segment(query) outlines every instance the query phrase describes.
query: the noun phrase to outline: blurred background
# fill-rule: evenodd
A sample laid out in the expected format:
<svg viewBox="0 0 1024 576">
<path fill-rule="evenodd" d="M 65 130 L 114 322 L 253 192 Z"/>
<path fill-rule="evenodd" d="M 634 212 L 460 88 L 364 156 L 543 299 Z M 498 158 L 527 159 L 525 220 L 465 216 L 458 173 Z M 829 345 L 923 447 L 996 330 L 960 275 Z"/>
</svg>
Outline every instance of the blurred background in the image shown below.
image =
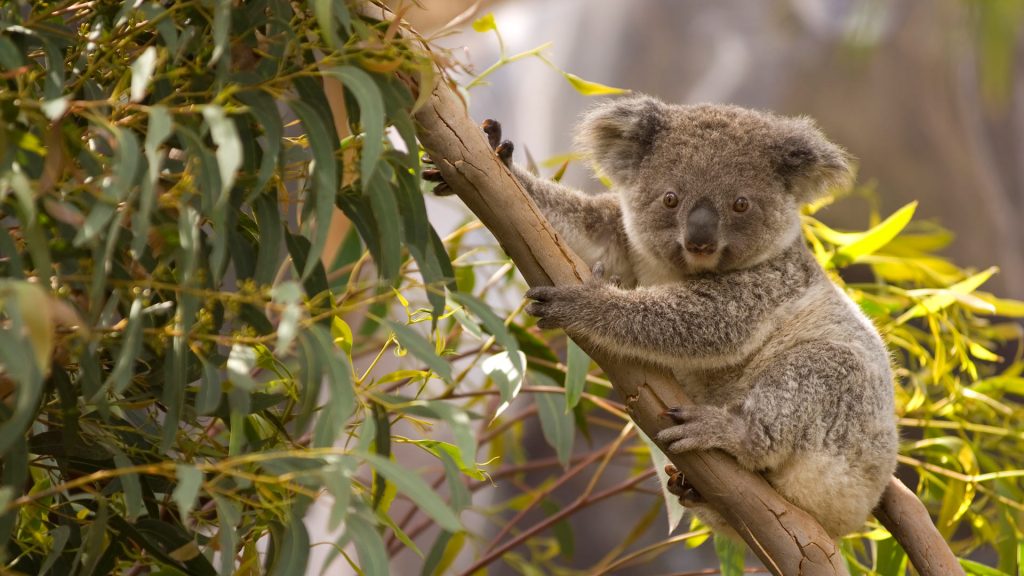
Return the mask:
<svg viewBox="0 0 1024 576">
<path fill-rule="evenodd" d="M 513 0 L 475 3 L 467 0 L 418 0 L 423 8 L 411 7 L 405 16 L 427 35 L 478 3 L 476 17 L 492 11 L 510 55 L 552 41 L 545 55 L 564 70 L 596 82 L 655 95 L 671 103 L 727 102 L 815 118 L 828 136 L 859 159 L 858 184 L 874 188 L 883 216 L 914 199 L 919 200 L 918 217 L 935 218 L 957 236 L 947 253 L 955 262 L 980 268 L 998 264 L 1002 271 L 986 288 L 1005 296 L 1024 297 L 1024 228 L 1020 223 L 1024 214 L 1024 47 L 1020 34 L 1024 8 L 1022 0 L 656 0 Z M 517 161 L 523 162 L 524 147 L 539 161 L 571 151 L 573 128 L 580 112 L 595 101 L 576 92 L 561 76 L 536 59 L 528 58 L 500 69 L 470 93 L 471 113 L 480 120 L 490 117 L 502 120 L 507 137 L 517 143 Z M 438 40 L 478 74 L 498 59 L 498 46 L 493 35 L 473 32 L 467 19 L 460 32 Z M 835 227 L 863 228 L 867 222 L 867 203 L 850 198 L 831 207 L 821 216 Z M 597 187 L 582 162 L 571 165 L 565 181 L 582 187 Z M 393 0 L 396 9 L 410 0 Z"/>
<path fill-rule="evenodd" d="M 1024 11 L 1023 0 L 520 0 L 477 2 L 464 0 L 392 0 L 389 4 L 466 66 L 465 83 L 499 60 L 499 46 L 494 34 L 473 32 L 471 22 L 492 12 L 509 56 L 553 42 L 543 53 L 557 67 L 591 81 L 653 95 L 675 103 L 729 103 L 815 118 L 828 136 L 858 158 L 858 195 L 838 201 L 819 215 L 834 227 L 864 230 L 872 205 L 884 216 L 913 200 L 919 200 L 918 218 L 933 219 L 955 232 L 955 239 L 945 254 L 959 264 L 980 269 L 997 264 L 1002 270 L 985 288 L 1005 297 L 1024 298 L 1024 257 L 1022 253 L 1024 205 L 1024 47 L 1020 34 Z M 526 58 L 499 69 L 467 94 L 474 119 L 498 118 L 517 147 L 516 162 L 526 162 L 526 150 L 550 176 L 569 152 L 578 115 L 597 100 L 577 93 L 562 75 L 536 58 Z M 567 564 L 588 567 L 623 540 L 649 501 L 632 494 L 616 498 L 572 516 L 576 554 Z M 719 566 L 710 543 L 684 553 L 671 552 L 616 574 L 683 574 Z M 456 198 L 428 198 L 432 221 L 442 236 L 471 218 Z M 562 181 L 589 190 L 601 189 L 583 162 L 573 162 Z M 527 453 L 550 454 L 538 430 L 527 431 L 522 444 Z M 404 553 L 391 566 L 398 573 L 418 573 L 422 559 Z M 502 502 L 517 490 L 500 484 L 479 496 Z M 570 483 L 554 495 L 561 502 L 570 502 L 583 486 Z M 491 565 L 491 574 L 517 574 L 510 561 Z M 660 525 L 643 536 L 636 546 L 655 541 L 665 533 Z M 501 528 L 480 522 L 477 526 L 485 541 Z M 624 466 L 601 483 L 615 483 L 631 473 Z M 597 432 L 592 445 L 606 444 L 613 439 Z M 652 480 L 645 486 L 653 494 L 661 488 Z M 464 570 L 468 556 L 453 565 Z M 664 513 L 652 521 L 664 523 Z"/>
</svg>

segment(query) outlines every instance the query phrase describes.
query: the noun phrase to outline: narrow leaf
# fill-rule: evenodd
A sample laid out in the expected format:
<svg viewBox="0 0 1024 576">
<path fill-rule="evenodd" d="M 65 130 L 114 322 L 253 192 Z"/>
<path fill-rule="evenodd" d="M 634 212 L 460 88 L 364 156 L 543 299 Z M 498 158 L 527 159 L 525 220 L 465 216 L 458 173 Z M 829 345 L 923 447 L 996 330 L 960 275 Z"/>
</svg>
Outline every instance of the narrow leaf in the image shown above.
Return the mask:
<svg viewBox="0 0 1024 576">
<path fill-rule="evenodd" d="M 914 201 L 902 207 L 879 224 L 867 231 L 859 235 L 856 239 L 841 247 L 836 251 L 831 260 L 831 264 L 837 267 L 845 266 L 858 261 L 861 257 L 872 254 L 890 242 L 905 228 L 912 218 L 918 203 Z"/>
<path fill-rule="evenodd" d="M 186 464 L 179 464 L 176 468 L 177 483 L 172 494 L 172 499 L 177 505 L 182 524 L 187 525 L 188 516 L 192 509 L 198 496 L 199 490 L 202 484 L 203 476 L 202 472 L 193 466 Z"/>
<path fill-rule="evenodd" d="M 461 522 L 455 514 L 432 488 L 419 476 L 391 461 L 370 453 L 364 453 L 359 456 L 367 461 L 377 472 L 384 476 L 401 492 L 407 496 L 426 514 L 437 522 L 442 528 L 453 532 L 457 532 L 463 529 Z"/>
<path fill-rule="evenodd" d="M 567 368 L 565 380 L 567 410 L 572 410 L 578 404 L 585 386 L 587 373 L 588 372 L 591 360 L 587 354 L 573 341 L 570 338 L 567 343 Z"/>
<path fill-rule="evenodd" d="M 391 329 L 399 343 L 430 368 L 435 373 L 446 382 L 452 383 L 451 364 L 436 354 L 434 345 L 408 326 L 387 320 L 383 322 Z"/>
<path fill-rule="evenodd" d="M 550 446 L 555 449 L 559 462 L 567 469 L 571 456 L 575 433 L 573 415 L 566 409 L 566 400 L 564 394 L 548 393 L 539 393 L 534 395 L 535 402 L 538 408 L 538 414 L 541 424 L 543 435 Z M 552 386 L 558 385 L 545 375 L 535 372 L 530 375 L 539 385 Z"/>
</svg>

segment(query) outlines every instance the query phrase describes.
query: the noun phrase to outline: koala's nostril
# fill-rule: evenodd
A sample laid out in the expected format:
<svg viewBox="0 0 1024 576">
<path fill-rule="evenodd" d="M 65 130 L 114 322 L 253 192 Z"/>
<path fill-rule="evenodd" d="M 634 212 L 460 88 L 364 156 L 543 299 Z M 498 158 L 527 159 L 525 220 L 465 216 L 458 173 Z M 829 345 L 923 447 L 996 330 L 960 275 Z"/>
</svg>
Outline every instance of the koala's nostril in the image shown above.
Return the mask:
<svg viewBox="0 0 1024 576">
<path fill-rule="evenodd" d="M 715 243 L 700 243 L 689 241 L 685 242 L 685 249 L 691 253 L 701 255 L 708 255 L 712 254 L 716 251 L 717 247 Z"/>
</svg>

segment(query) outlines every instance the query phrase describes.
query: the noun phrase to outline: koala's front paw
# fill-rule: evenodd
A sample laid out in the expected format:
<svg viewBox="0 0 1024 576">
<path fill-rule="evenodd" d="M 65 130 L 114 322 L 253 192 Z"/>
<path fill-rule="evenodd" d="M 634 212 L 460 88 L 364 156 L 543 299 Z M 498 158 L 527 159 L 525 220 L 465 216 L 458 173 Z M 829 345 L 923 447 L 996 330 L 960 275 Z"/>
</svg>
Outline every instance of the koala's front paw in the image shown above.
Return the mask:
<svg viewBox="0 0 1024 576">
<path fill-rule="evenodd" d="M 492 119 L 487 119 L 482 123 L 481 128 L 487 136 L 489 144 L 506 167 L 510 166 L 511 159 L 514 149 L 513 143 L 507 140 L 502 143 L 501 138 L 502 131 L 500 123 Z M 433 190 L 434 195 L 445 196 L 455 193 L 444 180 L 443 174 L 437 168 L 429 168 L 422 171 L 422 180 L 439 183 Z M 424 163 L 433 166 L 435 162 L 429 157 L 425 155 L 422 159 Z"/>
<path fill-rule="evenodd" d="M 691 451 L 725 447 L 724 440 L 732 437 L 734 423 L 721 408 L 702 405 L 688 405 L 671 408 L 665 411 L 664 415 L 670 418 L 677 425 L 666 428 L 657 434 L 656 440 L 667 452 L 675 454 Z"/>
<path fill-rule="evenodd" d="M 537 325 L 542 328 L 565 328 L 571 320 L 579 316 L 580 312 L 577 308 L 581 298 L 581 286 L 565 286 L 561 287 L 547 286 L 533 288 L 526 292 L 526 297 L 534 301 L 525 308 L 527 313 L 538 318 Z"/>
<path fill-rule="evenodd" d="M 506 167 L 510 166 L 511 157 L 514 151 L 514 145 L 510 140 L 501 141 L 502 131 L 501 124 L 497 120 L 491 119 L 486 119 L 481 126 L 488 138 L 489 144 Z"/>
</svg>

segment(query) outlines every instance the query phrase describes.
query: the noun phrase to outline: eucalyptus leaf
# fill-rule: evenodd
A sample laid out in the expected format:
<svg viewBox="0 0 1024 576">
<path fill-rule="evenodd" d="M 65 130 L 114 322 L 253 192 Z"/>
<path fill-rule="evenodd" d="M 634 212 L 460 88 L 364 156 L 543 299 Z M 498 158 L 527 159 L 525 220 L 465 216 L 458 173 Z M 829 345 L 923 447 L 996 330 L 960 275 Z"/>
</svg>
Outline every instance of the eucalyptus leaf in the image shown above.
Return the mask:
<svg viewBox="0 0 1024 576">
<path fill-rule="evenodd" d="M 410 498 L 421 510 L 435 521 L 444 529 L 454 532 L 462 530 L 461 522 L 453 511 L 419 475 L 411 474 L 407 470 L 395 463 L 373 454 L 363 453 L 358 456 L 363 459 L 390 482 L 396 486 L 398 490 Z"/>
<path fill-rule="evenodd" d="M 564 468 L 568 467 L 571 456 L 575 433 L 575 428 L 572 414 L 568 411 L 565 396 L 561 394 L 549 393 L 539 393 L 534 395 L 534 400 L 537 407 L 543 435 L 548 444 L 554 448 L 559 461 Z M 549 386 L 557 384 L 546 376 L 538 373 L 531 373 L 531 377 L 540 385 Z"/>
</svg>

